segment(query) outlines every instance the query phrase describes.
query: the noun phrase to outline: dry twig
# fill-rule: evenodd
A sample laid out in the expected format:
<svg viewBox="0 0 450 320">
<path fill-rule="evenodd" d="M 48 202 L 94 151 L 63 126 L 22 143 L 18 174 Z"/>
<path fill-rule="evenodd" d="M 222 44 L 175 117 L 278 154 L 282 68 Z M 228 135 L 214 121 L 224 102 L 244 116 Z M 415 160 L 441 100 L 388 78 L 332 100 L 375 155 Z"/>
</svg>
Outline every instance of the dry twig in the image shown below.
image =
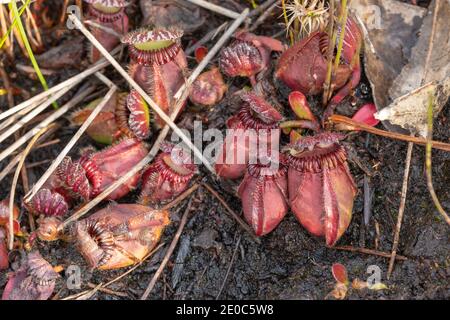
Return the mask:
<svg viewBox="0 0 450 320">
<path fill-rule="evenodd" d="M 194 185 L 185 191 L 177 197 L 172 201 L 164 206 L 163 207 L 162 209 L 164 210 L 168 210 L 176 206 L 188 197 L 198 189 L 200 185 L 197 183 L 194 184 Z"/>
<path fill-rule="evenodd" d="M 201 0 L 186 0 L 194 4 L 202 7 L 209 10 L 220 14 L 233 19 L 238 19 L 240 15 L 240 14 L 231 10 L 214 4 L 207 1 Z"/>
<path fill-rule="evenodd" d="M 165 255 L 159 267 L 153 276 L 140 300 L 146 300 L 151 292 L 169 260 L 179 240 L 185 226 L 190 212 L 192 208 L 192 202 L 194 197 L 191 197 L 188 204 L 186 209 L 183 215 L 176 233 Z"/>
<path fill-rule="evenodd" d="M 102 100 L 92 111 L 92 112 L 83 124 L 59 154 L 52 164 L 36 183 L 33 187 L 31 191 L 25 195 L 24 200 L 26 203 L 34 197 L 34 196 L 42 186 L 56 169 L 64 158 L 69 152 L 89 126 L 94 120 L 97 115 L 101 112 L 103 108 L 109 101 L 115 93 L 117 91 L 117 87 L 113 85 L 106 95 Z"/>
<path fill-rule="evenodd" d="M 75 96 L 66 104 L 62 107 L 57 110 L 53 113 L 46 119 L 23 135 L 15 142 L 7 148 L 0 153 L 0 162 L 7 157 L 18 148 L 25 143 L 38 132 L 43 128 L 47 126 L 54 121 L 60 117 L 64 114 L 74 106 L 83 100 L 86 96 L 90 94 L 95 90 L 94 86 L 87 87 L 83 86 Z"/>
<path fill-rule="evenodd" d="M 397 140 L 409 142 L 424 146 L 427 144 L 427 140 L 419 137 L 410 136 L 402 134 L 395 132 L 391 132 L 380 129 L 373 127 L 367 125 L 353 120 L 345 116 L 334 114 L 329 119 L 332 123 L 339 124 L 344 124 L 354 129 L 358 129 L 364 131 L 381 136 Z M 430 141 L 433 148 L 446 151 L 450 151 L 450 144 L 438 141 Z"/>
<path fill-rule="evenodd" d="M 257 243 L 260 243 L 260 239 L 257 237 L 255 235 L 251 228 L 246 224 L 238 214 L 234 212 L 234 211 L 227 203 L 210 185 L 206 183 L 202 183 L 203 186 L 215 197 L 219 200 L 219 201 L 231 215 L 251 236 Z"/>
<path fill-rule="evenodd" d="M 388 258 L 392 257 L 391 256 L 391 253 L 383 252 L 381 251 L 364 248 L 353 247 L 349 246 L 338 246 L 336 247 L 332 247 L 332 249 L 339 250 L 354 252 L 372 255 Z M 408 259 L 407 257 L 399 255 L 396 255 L 395 259 L 404 261 Z"/>
<path fill-rule="evenodd" d="M 128 294 L 124 292 L 119 292 L 108 289 L 103 286 L 105 285 L 95 285 L 89 282 L 87 285 L 89 287 L 93 289 L 97 289 L 98 291 L 103 292 L 107 294 L 113 295 L 126 298 L 127 296 L 128 298 Z"/>
<path fill-rule="evenodd" d="M 413 147 L 413 143 L 409 142 L 406 156 L 404 174 L 402 186 L 402 190 L 401 195 L 397 221 L 392 249 L 387 275 L 387 279 L 389 279 L 392 272 L 395 260 L 396 253 L 397 251 L 400 233 L 406 201 L 410 168 Z"/>
<path fill-rule="evenodd" d="M 400 230 L 403 217 L 403 213 L 406 199 L 407 183 L 407 177 L 409 173 L 409 169 L 412 153 L 412 144 L 411 141 L 408 145 L 407 160 L 406 159 L 405 175 L 402 188 L 402 195 L 396 228 L 391 256 L 387 274 L 387 278 L 389 279 L 394 267 L 396 251 L 397 251 Z M 430 118 L 428 118 L 428 128 L 427 139 L 425 140 L 427 160 L 426 158 L 427 176 L 427 185 L 430 191 L 430 193 L 434 202 L 439 204 L 431 181 L 431 187 L 430 189 L 431 173 L 431 152 L 434 142 L 431 140 L 432 136 L 432 124 L 433 120 L 432 111 L 433 111 L 431 101 L 431 126 L 430 123 Z M 434 44 L 434 39 L 436 28 L 437 15 L 439 8 L 439 1 L 436 0 L 433 15 L 433 17 L 428 49 L 421 84 L 423 85 L 426 79 L 429 65 Z M 428 107 L 428 113 L 430 113 L 430 109 Z M 428 170 L 428 163 L 429 165 L 430 173 Z M 449 217 L 444 213 L 444 217 Z M 450 220 L 447 220 L 448 224 Z M 408 173 L 406 170 L 407 166 Z"/>
<path fill-rule="evenodd" d="M 241 239 L 241 235 L 239 235 L 238 240 L 237 240 L 233 254 L 223 281 L 218 293 L 216 297 L 216 300 L 218 300 L 225 286 L 228 279 L 229 274 L 236 258 L 240 243 Z"/>
<path fill-rule="evenodd" d="M 15 191 L 20 173 L 26 158 L 28 154 L 33 147 L 36 142 L 47 130 L 51 128 L 50 126 L 46 126 L 39 131 L 33 138 L 28 145 L 22 154 L 13 179 L 10 191 L 9 204 L 9 240 L 8 247 L 10 251 L 13 249 L 14 239 L 14 230 L 13 226 L 14 216 L 13 218 L 14 205 Z"/>
</svg>

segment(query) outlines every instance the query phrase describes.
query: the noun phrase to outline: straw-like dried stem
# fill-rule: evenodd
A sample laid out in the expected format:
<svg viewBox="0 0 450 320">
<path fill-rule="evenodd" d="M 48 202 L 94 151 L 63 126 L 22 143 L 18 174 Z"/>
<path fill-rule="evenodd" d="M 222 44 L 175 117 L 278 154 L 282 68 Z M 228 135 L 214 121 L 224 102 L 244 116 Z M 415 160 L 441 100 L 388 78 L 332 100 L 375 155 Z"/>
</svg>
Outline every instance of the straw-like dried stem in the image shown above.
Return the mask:
<svg viewBox="0 0 450 320">
<path fill-rule="evenodd" d="M 31 191 L 25 196 L 24 201 L 26 202 L 32 199 L 34 196 L 42 186 L 56 169 L 65 157 L 94 120 L 97 115 L 101 112 L 103 108 L 108 102 L 117 90 L 117 86 L 113 86 L 99 104 L 95 108 L 83 124 L 69 142 L 60 153 L 49 168 L 47 170 L 36 183 L 33 187 Z"/>
<path fill-rule="evenodd" d="M 201 0 L 186 0 L 192 3 L 214 12 L 218 13 L 224 16 L 234 19 L 238 19 L 240 15 L 240 14 L 231 10 L 214 4 L 207 1 Z"/>
<path fill-rule="evenodd" d="M 13 248 L 14 242 L 14 229 L 13 224 L 14 218 L 13 214 L 14 210 L 14 204 L 15 192 L 20 173 L 23 166 L 26 158 L 28 154 L 33 147 L 36 142 L 44 133 L 52 127 L 51 125 L 43 128 L 34 136 L 22 154 L 19 163 L 15 172 L 11 187 L 9 201 L 9 240 L 8 245 L 10 252 Z"/>
<path fill-rule="evenodd" d="M 18 148 L 28 141 L 32 137 L 43 128 L 47 126 L 51 123 L 56 120 L 77 104 L 85 99 L 84 98 L 90 94 L 95 90 L 95 86 L 86 87 L 88 86 L 83 86 L 75 96 L 66 104 L 62 107 L 57 110 L 39 124 L 29 131 L 23 135 L 11 145 L 0 153 L 0 161 L 4 160 L 7 157 Z"/>
<path fill-rule="evenodd" d="M 42 112 L 49 106 L 54 102 L 71 90 L 74 84 L 65 88 L 58 92 L 49 99 L 39 106 L 32 111 L 0 135 L 0 143 L 9 137 L 21 128 L 27 123 Z"/>
<path fill-rule="evenodd" d="M 84 71 L 68 79 L 53 87 L 48 90 L 41 93 L 29 99 L 6 111 L 0 114 L 0 120 L 4 119 L 12 115 L 21 110 L 26 108 L 31 105 L 39 102 L 45 99 L 49 96 L 60 91 L 62 89 L 79 83 L 89 76 L 99 71 L 109 65 L 109 62 L 103 58 Z M 115 55 L 121 51 L 122 45 L 120 45 L 111 51 L 111 55 Z"/>
<path fill-rule="evenodd" d="M 424 146 L 427 144 L 427 140 L 422 138 L 411 136 L 406 135 L 394 132 L 391 132 L 375 128 L 353 120 L 347 117 L 340 115 L 332 115 L 329 119 L 332 123 L 339 124 L 344 124 L 354 129 L 358 129 L 364 131 L 374 134 L 393 139 L 407 142 L 411 142 L 420 145 Z M 438 149 L 446 151 L 450 151 L 450 144 L 438 141 L 434 141 L 430 141 L 432 148 Z"/>
<path fill-rule="evenodd" d="M 193 197 L 191 197 L 183 215 L 179 226 L 173 239 L 165 255 L 158 269 L 153 276 L 146 289 L 144 293 L 141 297 L 140 300 L 146 300 L 151 292 L 153 288 L 160 276 L 168 262 L 181 236 L 183 230 L 187 222 L 188 217 L 191 210 L 192 209 Z"/>
</svg>

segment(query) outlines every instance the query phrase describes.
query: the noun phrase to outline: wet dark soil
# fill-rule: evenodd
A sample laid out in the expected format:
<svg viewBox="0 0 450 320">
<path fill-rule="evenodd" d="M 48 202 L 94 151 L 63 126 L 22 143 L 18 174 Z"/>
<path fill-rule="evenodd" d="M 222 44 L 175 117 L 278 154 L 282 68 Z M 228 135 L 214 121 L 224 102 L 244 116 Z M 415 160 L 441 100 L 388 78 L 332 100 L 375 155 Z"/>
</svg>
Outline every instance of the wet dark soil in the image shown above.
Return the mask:
<svg viewBox="0 0 450 320">
<path fill-rule="evenodd" d="M 301 299 L 324 299 L 333 288 L 335 282 L 331 273 L 331 264 L 338 262 L 346 266 L 351 280 L 357 278 L 364 281 L 369 277 L 368 268 L 380 268 L 382 281 L 389 289 L 375 291 L 366 289 L 349 291 L 347 299 L 448 299 L 450 295 L 449 229 L 434 207 L 426 185 L 424 162 L 425 148 L 414 145 L 405 213 L 400 236 L 398 254 L 408 257 L 406 261 L 396 261 L 393 273 L 389 281 L 386 276 L 389 259 L 372 255 L 344 251 L 325 247 L 323 239 L 315 239 L 305 231 L 290 212 L 272 233 L 260 239 L 259 244 L 239 225 L 210 193 L 201 188 L 195 195 L 195 201 L 180 240 L 168 264 L 149 298 L 154 299 Z M 345 141 L 346 146 L 362 165 L 370 169 L 374 174 L 368 181 L 373 194 L 373 201 L 368 224 L 364 223 L 363 211 L 364 203 L 364 171 L 353 161 L 348 162 L 359 189 L 354 206 L 352 223 L 337 245 L 368 248 L 390 253 L 398 212 L 407 144 L 364 133 L 351 133 Z M 171 212 L 171 224 L 165 231 L 161 241 L 164 245 L 156 254 L 131 273 L 107 288 L 124 293 L 126 297 L 100 292 L 95 293 L 90 299 L 135 299 L 141 296 L 159 265 L 176 231 L 187 204 L 187 199 Z M 62 272 L 63 279 L 58 281 L 56 291 L 61 298 L 89 289 L 88 283 L 104 283 L 123 273 L 126 269 L 111 271 L 90 271 L 72 244 L 58 241 L 50 243 L 39 242 L 36 247 L 52 265 L 62 265 L 67 269 L 71 264 L 81 267 L 81 289 L 69 290 L 66 286 L 67 276 Z M 433 150 L 433 176 L 434 186 L 444 208 L 450 212 L 450 153 Z M 224 121 L 231 114 L 234 107 L 230 105 L 230 98 L 212 110 L 194 114 L 190 108 L 181 116 L 180 123 L 187 127 L 193 118 L 204 119 L 204 128 L 211 127 L 224 128 Z M 62 127 L 56 135 L 62 143 L 32 153 L 26 162 L 31 163 L 54 158 L 77 129 L 69 126 L 67 120 L 61 120 Z M 200 179 L 214 186 L 236 212 L 241 213 L 240 200 L 235 196 L 233 183 L 218 181 L 203 171 Z M 450 108 L 449 103 L 435 121 L 434 139 L 450 143 L 449 125 Z M 184 45 L 189 47 L 192 39 L 199 39 L 212 28 L 221 24 L 225 19 L 202 10 L 209 23 L 186 37 Z M 277 34 L 281 29 L 271 19 L 256 31 L 260 34 Z M 50 85 L 55 84 L 77 72 L 73 67 L 49 77 Z M 30 184 L 34 183 L 49 165 L 45 164 L 28 170 Z M 31 91 L 37 83 L 20 75 L 12 81 Z M 8 195 L 12 178 L 12 174 L 0 184 L 0 200 Z M 351 114 L 355 108 L 347 100 L 338 112 Z M 371 98 L 359 93 L 354 99 L 358 105 Z M 240 80 L 230 81 L 231 91 L 236 90 L 244 83 Z M 109 70 L 106 74 L 120 84 L 124 84 L 115 72 Z M 6 271 L 0 274 L 0 293 L 6 282 Z M 93 143 L 84 136 L 76 147 L 85 146 Z M 18 254 L 13 252 L 11 268 L 17 268 Z M 23 196 L 23 189 L 19 182 L 17 189 L 17 200 Z M 363 80 L 357 92 L 365 92 L 368 84 Z M 28 229 L 27 216 L 22 212 L 21 223 Z M 135 193 L 120 202 L 136 201 Z M 6 100 L 0 97 L 2 111 L 7 108 Z M 283 93 L 278 91 L 278 99 L 283 102 Z M 70 155 L 77 156 L 77 150 L 73 150 Z M 11 63 L 7 70 L 15 71 Z M 122 60 L 126 65 L 126 56 Z"/>
</svg>

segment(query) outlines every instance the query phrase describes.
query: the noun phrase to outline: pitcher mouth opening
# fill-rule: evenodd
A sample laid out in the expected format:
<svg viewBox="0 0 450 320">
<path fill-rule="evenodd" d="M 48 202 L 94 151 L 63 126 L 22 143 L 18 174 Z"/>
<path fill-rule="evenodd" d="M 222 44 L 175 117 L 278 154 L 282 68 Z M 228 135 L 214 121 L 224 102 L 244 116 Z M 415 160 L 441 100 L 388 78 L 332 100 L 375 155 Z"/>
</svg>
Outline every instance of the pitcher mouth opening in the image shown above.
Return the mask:
<svg viewBox="0 0 450 320">
<path fill-rule="evenodd" d="M 122 42 L 128 44 L 130 57 L 135 61 L 143 65 L 154 65 L 152 64 L 162 65 L 174 60 L 181 49 L 181 42 L 182 32 L 176 29 L 171 30 L 142 28 L 129 34 L 122 38 Z"/>
<path fill-rule="evenodd" d="M 103 5 L 98 4 L 94 4 L 90 6 L 89 7 L 89 14 L 94 17 L 100 21 L 104 23 L 112 23 L 117 21 L 123 18 L 125 12 L 125 8 L 123 7 L 107 7 Z"/>
<path fill-rule="evenodd" d="M 92 220 L 79 221 L 75 228 L 76 235 L 80 249 L 90 251 L 86 255 L 89 259 L 91 266 L 100 267 L 106 264 L 112 257 L 114 249 L 114 241 L 111 233 L 105 229 L 103 225 L 100 221 L 94 219 Z M 95 255 L 91 254 L 96 251 Z"/>
<path fill-rule="evenodd" d="M 343 137 L 343 135 L 331 133 L 323 133 L 313 136 L 305 137 L 294 143 L 286 147 L 283 151 L 287 152 L 287 157 L 289 164 L 299 171 L 320 172 L 325 168 L 332 169 L 345 162 L 347 157 L 345 149 L 339 142 Z"/>
<path fill-rule="evenodd" d="M 128 137 L 136 137 L 140 140 L 143 140 L 149 137 L 151 132 L 151 127 L 150 110 L 148 105 L 144 99 L 139 94 L 136 90 L 132 90 L 128 95 L 120 97 L 116 109 L 116 121 L 120 130 Z"/>
</svg>

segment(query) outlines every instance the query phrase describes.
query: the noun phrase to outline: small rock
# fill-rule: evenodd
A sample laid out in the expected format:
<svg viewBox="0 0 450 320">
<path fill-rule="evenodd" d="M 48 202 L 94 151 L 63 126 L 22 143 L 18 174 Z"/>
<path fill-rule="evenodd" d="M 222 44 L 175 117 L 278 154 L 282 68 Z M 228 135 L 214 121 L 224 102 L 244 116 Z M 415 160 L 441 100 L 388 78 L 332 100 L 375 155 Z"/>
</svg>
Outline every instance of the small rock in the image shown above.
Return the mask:
<svg viewBox="0 0 450 320">
<path fill-rule="evenodd" d="M 208 228 L 206 229 L 205 229 L 194 239 L 193 244 L 194 247 L 208 250 L 209 249 L 214 248 L 218 254 L 219 254 L 222 249 L 223 245 L 219 243 L 214 240 L 218 237 L 218 233 L 217 231 L 213 229 Z"/>
</svg>

